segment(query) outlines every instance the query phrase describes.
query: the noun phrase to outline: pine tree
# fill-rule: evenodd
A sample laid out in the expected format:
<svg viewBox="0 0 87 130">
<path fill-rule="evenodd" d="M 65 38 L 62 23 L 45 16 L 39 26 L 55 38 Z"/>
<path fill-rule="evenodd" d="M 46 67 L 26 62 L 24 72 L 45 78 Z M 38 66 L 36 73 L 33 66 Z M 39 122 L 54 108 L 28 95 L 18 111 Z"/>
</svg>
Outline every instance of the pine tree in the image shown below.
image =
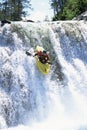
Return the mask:
<svg viewBox="0 0 87 130">
<path fill-rule="evenodd" d="M 61 10 L 62 12 L 62 9 L 64 5 L 66 0 L 51 0 L 50 3 L 52 10 L 53 8 L 54 14 L 55 15 L 57 15 Z"/>
<path fill-rule="evenodd" d="M 17 20 L 15 21 L 21 20 L 24 15 L 25 17 L 27 13 L 24 9 L 26 8 L 31 9 L 31 7 L 30 0 L 2 0 L 4 1 L 0 2 L 0 20 L 6 19 L 13 20 Z"/>
</svg>

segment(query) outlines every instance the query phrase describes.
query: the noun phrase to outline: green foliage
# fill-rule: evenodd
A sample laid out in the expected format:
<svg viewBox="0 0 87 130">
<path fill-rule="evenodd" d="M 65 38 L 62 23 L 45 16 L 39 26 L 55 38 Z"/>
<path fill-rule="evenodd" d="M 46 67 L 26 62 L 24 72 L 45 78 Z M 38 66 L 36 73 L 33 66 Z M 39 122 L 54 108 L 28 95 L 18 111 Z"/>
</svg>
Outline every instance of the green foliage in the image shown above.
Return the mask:
<svg viewBox="0 0 87 130">
<path fill-rule="evenodd" d="M 87 0 L 66 0 L 65 4 L 63 8 L 60 12 L 55 15 L 54 16 L 53 20 L 70 20 L 79 15 L 82 13 L 87 10 Z"/>
</svg>

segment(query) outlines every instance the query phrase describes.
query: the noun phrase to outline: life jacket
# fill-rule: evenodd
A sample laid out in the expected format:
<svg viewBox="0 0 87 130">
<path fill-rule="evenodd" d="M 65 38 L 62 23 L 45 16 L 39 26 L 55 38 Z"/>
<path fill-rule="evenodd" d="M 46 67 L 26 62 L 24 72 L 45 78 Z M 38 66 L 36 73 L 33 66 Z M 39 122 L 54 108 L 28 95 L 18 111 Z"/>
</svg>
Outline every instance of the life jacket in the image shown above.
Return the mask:
<svg viewBox="0 0 87 130">
<path fill-rule="evenodd" d="M 41 51 L 37 52 L 38 57 L 41 62 L 45 64 L 46 63 L 50 60 L 50 58 L 48 54 L 46 53 L 42 53 L 44 52 Z"/>
</svg>

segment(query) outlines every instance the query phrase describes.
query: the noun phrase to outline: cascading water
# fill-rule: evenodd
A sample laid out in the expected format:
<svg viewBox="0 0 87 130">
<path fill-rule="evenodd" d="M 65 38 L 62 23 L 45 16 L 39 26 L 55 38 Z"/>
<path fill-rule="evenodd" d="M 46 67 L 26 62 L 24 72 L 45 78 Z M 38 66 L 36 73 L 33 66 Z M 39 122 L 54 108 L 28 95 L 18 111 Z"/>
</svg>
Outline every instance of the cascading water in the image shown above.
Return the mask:
<svg viewBox="0 0 87 130">
<path fill-rule="evenodd" d="M 0 30 L 0 129 L 29 129 L 36 130 L 36 129 L 40 130 L 44 129 L 67 130 L 87 130 L 87 99 L 86 101 L 87 95 L 87 75 L 86 77 L 87 69 L 87 23 L 84 21 L 69 21 L 61 22 L 63 21 L 58 22 L 44 23 L 32 23 L 18 22 L 14 22 L 10 25 L 4 25 Z M 45 76 L 40 73 L 35 63 L 34 57 L 25 55 L 26 50 L 30 50 L 30 51 L 34 50 L 37 45 L 40 45 L 50 52 L 51 60 L 51 70 L 49 74 Z"/>
</svg>

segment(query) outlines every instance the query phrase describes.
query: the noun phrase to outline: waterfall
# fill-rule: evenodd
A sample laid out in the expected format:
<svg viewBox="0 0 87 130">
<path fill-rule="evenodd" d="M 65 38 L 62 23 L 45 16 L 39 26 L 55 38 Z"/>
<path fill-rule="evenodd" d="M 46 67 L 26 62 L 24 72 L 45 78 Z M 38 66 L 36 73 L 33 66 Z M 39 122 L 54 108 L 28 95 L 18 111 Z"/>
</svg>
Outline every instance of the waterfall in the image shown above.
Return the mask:
<svg viewBox="0 0 87 130">
<path fill-rule="evenodd" d="M 87 130 L 87 99 L 86 101 L 87 95 L 87 75 L 86 77 L 87 71 L 87 22 L 83 21 L 58 21 L 56 22 L 30 23 L 24 22 L 14 22 L 9 25 L 7 24 L 0 28 L 0 129 L 29 129 L 33 130 L 37 129 L 40 130 L 44 129 L 67 130 Z M 49 75 L 44 75 L 41 73 L 36 65 L 35 58 L 31 56 L 27 56 L 25 52 L 29 49 L 32 53 L 37 45 L 44 47 L 50 53 L 51 61 L 51 69 Z"/>
</svg>

